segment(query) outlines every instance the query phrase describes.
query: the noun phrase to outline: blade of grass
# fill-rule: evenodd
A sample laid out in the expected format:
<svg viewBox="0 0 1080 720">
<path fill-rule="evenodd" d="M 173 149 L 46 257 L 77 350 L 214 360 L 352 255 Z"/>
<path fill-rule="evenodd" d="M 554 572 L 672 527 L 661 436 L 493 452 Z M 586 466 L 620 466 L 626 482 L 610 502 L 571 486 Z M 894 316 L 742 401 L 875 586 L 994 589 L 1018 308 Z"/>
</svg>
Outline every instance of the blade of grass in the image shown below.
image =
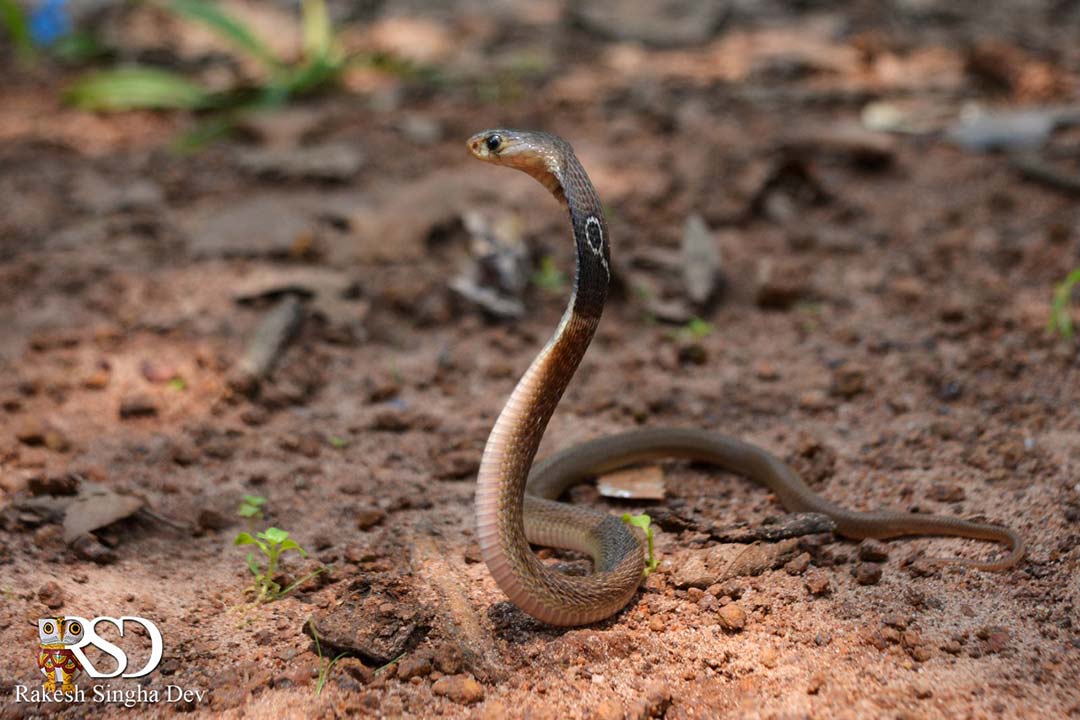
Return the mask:
<svg viewBox="0 0 1080 720">
<path fill-rule="evenodd" d="M 305 60 L 328 59 L 333 49 L 333 30 L 326 4 L 324 0 L 304 0 L 302 8 L 303 45 Z"/>
<path fill-rule="evenodd" d="M 1066 339 L 1070 339 L 1074 336 L 1075 331 L 1069 309 L 1073 288 L 1080 284 L 1080 266 L 1068 274 L 1064 280 L 1055 287 L 1051 313 L 1048 324 L 1050 332 L 1056 332 Z"/>
<path fill-rule="evenodd" d="M 33 58 L 35 53 L 31 37 L 29 25 L 26 15 L 14 0 L 0 0 L 0 19 L 7 31 L 20 58 L 26 60 Z"/>
<path fill-rule="evenodd" d="M 137 109 L 201 109 L 211 107 L 216 103 L 213 94 L 182 76 L 166 71 L 151 68 L 131 67 L 91 74 L 69 87 L 65 94 L 67 101 L 82 109 L 113 111 Z"/>
<path fill-rule="evenodd" d="M 261 61 L 273 72 L 279 71 L 283 63 L 254 34 L 248 27 L 219 8 L 216 4 L 202 0 L 172 0 L 165 6 L 178 15 L 201 23 L 227 41 Z"/>
</svg>

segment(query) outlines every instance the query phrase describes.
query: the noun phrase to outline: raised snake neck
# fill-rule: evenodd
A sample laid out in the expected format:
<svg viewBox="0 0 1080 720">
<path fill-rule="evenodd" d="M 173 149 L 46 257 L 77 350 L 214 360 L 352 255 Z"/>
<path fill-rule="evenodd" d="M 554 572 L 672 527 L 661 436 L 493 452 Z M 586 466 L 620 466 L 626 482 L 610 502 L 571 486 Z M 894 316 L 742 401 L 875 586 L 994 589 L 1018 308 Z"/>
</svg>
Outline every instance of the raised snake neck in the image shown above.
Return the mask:
<svg viewBox="0 0 1080 720">
<path fill-rule="evenodd" d="M 661 428 L 628 432 L 579 444 L 533 466 L 533 461 L 549 420 L 591 342 L 606 300 L 610 273 L 609 235 L 597 193 L 569 144 L 557 136 L 539 132 L 500 129 L 481 132 L 468 140 L 469 150 L 480 160 L 520 169 L 540 181 L 568 209 L 576 251 L 576 274 L 569 304 L 556 331 L 517 384 L 492 429 L 480 464 L 476 497 L 476 532 L 482 555 L 497 584 L 516 606 L 540 620 L 560 627 L 587 624 L 610 616 L 628 603 L 643 578 L 644 560 L 640 539 L 614 515 L 554 501 L 562 492 L 594 475 L 659 457 L 679 457 L 709 462 L 768 486 L 790 512 L 821 512 L 835 521 L 839 533 L 850 538 L 889 538 L 908 535 L 944 535 L 992 540 L 1010 545 L 1010 553 L 999 561 L 943 560 L 987 570 L 1003 570 L 1016 564 L 1025 554 L 1022 539 L 1009 528 L 941 516 L 886 511 L 862 513 L 840 507 L 813 493 L 791 469 L 767 451 L 732 438 L 697 429 Z M 529 542 L 590 553 L 595 572 L 585 577 L 564 575 L 545 566 L 530 549 Z"/>
</svg>

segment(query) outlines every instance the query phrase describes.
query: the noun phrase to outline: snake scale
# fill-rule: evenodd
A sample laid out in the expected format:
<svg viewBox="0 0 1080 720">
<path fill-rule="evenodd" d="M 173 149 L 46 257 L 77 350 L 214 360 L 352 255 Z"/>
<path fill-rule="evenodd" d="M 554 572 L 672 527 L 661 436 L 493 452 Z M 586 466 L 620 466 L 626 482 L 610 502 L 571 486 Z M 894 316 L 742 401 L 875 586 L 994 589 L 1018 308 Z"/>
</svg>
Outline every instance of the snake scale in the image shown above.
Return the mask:
<svg viewBox="0 0 1080 720">
<path fill-rule="evenodd" d="M 926 535 L 954 536 L 995 541 L 1009 545 L 1010 552 L 998 561 L 942 560 L 990 571 L 1009 569 L 1023 557 L 1025 547 L 1019 535 L 1009 528 L 943 516 L 888 511 L 858 512 L 842 508 L 815 494 L 788 466 L 765 450 L 730 437 L 698 429 L 666 428 L 635 430 L 582 443 L 532 465 L 549 420 L 589 346 L 600 319 L 610 283 L 610 239 L 599 196 L 567 141 L 543 132 L 495 129 L 475 134 L 466 144 L 474 158 L 523 171 L 544 185 L 568 211 L 576 254 L 576 271 L 569 304 L 555 332 L 517 383 L 490 433 L 480 465 L 476 495 L 476 532 L 483 559 L 500 589 L 524 612 L 554 626 L 577 626 L 602 620 L 623 608 L 634 595 L 643 577 L 644 555 L 640 538 L 615 515 L 555 501 L 565 490 L 596 475 L 641 462 L 667 457 L 705 461 L 768 486 L 788 511 L 824 513 L 835 522 L 840 535 L 855 539 Z M 545 566 L 531 550 L 530 543 L 585 552 L 593 558 L 593 574 L 571 577 Z"/>
</svg>

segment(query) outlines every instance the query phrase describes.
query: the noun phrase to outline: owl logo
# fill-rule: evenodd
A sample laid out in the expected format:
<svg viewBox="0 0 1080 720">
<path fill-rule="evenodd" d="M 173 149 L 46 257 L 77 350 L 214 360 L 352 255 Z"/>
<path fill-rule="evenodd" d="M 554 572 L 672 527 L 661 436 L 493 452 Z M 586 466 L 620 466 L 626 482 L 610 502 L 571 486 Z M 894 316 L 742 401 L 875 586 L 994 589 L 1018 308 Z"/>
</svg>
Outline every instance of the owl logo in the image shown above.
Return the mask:
<svg viewBox="0 0 1080 720">
<path fill-rule="evenodd" d="M 78 644 L 83 638 L 85 630 L 82 621 L 75 618 L 57 617 L 38 619 L 39 642 L 38 666 L 45 677 L 43 688 L 45 692 L 52 693 L 57 691 L 57 682 L 60 682 L 60 691 L 66 694 L 75 692 L 76 688 L 74 682 L 76 675 L 83 670 L 82 666 L 71 647 Z"/>
</svg>

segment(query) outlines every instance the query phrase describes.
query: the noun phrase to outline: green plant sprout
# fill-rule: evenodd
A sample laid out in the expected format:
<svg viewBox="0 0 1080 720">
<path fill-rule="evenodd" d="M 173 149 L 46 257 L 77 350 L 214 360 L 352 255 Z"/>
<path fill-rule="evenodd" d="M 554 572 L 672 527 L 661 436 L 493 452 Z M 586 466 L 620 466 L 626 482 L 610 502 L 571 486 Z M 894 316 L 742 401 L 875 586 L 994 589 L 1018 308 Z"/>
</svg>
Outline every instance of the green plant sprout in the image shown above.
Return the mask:
<svg viewBox="0 0 1080 720">
<path fill-rule="evenodd" d="M 655 557 L 654 550 L 654 535 L 651 525 L 651 517 L 646 514 L 632 515 L 626 513 L 621 516 L 622 521 L 628 525 L 639 528 L 645 532 L 647 544 L 647 552 L 648 556 L 643 574 L 647 578 L 659 566 L 659 560 Z"/>
<path fill-rule="evenodd" d="M 289 532 L 272 527 L 254 536 L 246 532 L 239 533 L 234 540 L 234 546 L 256 545 L 268 561 L 264 570 L 257 562 L 254 553 L 247 553 L 247 564 L 255 578 L 252 588 L 255 594 L 255 604 L 261 604 L 280 599 L 309 579 L 325 571 L 326 567 L 321 567 L 284 588 L 273 579 L 278 572 L 281 555 L 289 550 L 295 550 L 303 557 L 307 557 L 307 552 L 293 540 L 289 538 Z"/>
<path fill-rule="evenodd" d="M 0 0 L 0 22 L 6 30 L 20 60 L 25 61 L 32 60 L 35 53 L 27 17 L 15 0 Z"/>
<path fill-rule="evenodd" d="M 334 449 L 344 449 L 349 445 L 349 441 L 347 439 L 337 436 L 331 436 L 328 438 L 328 442 Z"/>
<path fill-rule="evenodd" d="M 714 329 L 712 325 L 701 318 L 695 317 L 683 326 L 680 331 L 682 335 L 695 342 L 699 342 L 712 334 Z"/>
<path fill-rule="evenodd" d="M 93 73 L 76 83 L 66 92 L 68 101 L 83 109 L 113 111 L 144 109 L 220 110 L 232 108 L 273 107 L 281 105 L 292 96 L 306 93 L 337 82 L 349 62 L 335 35 L 324 0 L 304 0 L 301 11 L 303 45 L 300 58 L 292 63 L 280 58 L 244 24 L 208 0 L 169 0 L 158 4 L 164 9 L 184 19 L 201 24 L 237 49 L 259 62 L 267 72 L 268 80 L 255 89 L 254 98 L 249 90 L 236 88 L 222 92 L 214 92 L 176 73 L 161 69 L 136 66 Z"/>
<path fill-rule="evenodd" d="M 1080 284 L 1080 266 L 1070 272 L 1066 277 L 1054 290 L 1052 306 L 1048 324 L 1048 328 L 1050 332 L 1059 334 L 1063 339 L 1071 339 L 1075 334 L 1075 330 L 1070 313 L 1069 306 L 1074 288 Z"/>
<path fill-rule="evenodd" d="M 320 669 L 315 690 L 316 697 L 320 695 L 332 669 L 343 657 L 347 656 L 348 652 L 341 652 L 331 660 L 327 661 L 324 657 L 321 650 L 318 634 L 313 621 L 309 620 L 308 626 L 315 644 L 316 652 L 318 656 Z"/>
<path fill-rule="evenodd" d="M 544 256 L 541 260 L 539 268 L 533 273 L 532 280 L 535 285 L 543 290 L 554 293 L 562 293 L 566 286 L 566 277 L 558 267 L 551 256 Z"/>
<path fill-rule="evenodd" d="M 252 519 L 261 519 L 264 517 L 263 512 L 263 507 L 267 501 L 265 497 L 254 495 L 244 495 L 240 505 L 237 510 L 237 514 L 242 517 Z"/>
</svg>

